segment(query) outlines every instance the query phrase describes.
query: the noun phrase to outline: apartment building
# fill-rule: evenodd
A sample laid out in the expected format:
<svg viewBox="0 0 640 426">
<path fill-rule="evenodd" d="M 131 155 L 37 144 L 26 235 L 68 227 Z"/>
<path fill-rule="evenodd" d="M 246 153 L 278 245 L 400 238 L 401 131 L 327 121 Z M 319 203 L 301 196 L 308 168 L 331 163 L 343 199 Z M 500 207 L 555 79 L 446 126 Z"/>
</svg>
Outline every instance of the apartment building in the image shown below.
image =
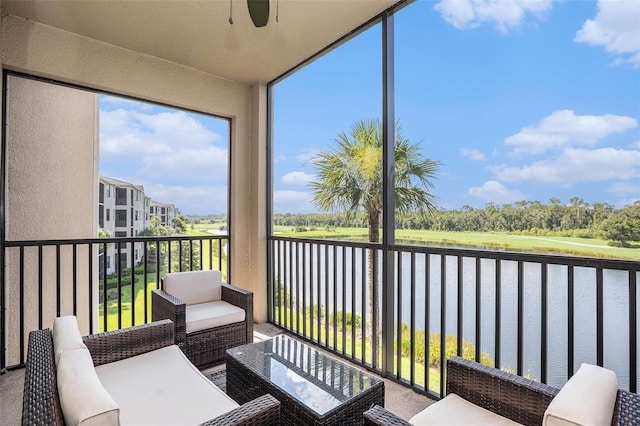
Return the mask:
<svg viewBox="0 0 640 426">
<path fill-rule="evenodd" d="M 175 205 L 162 203 L 152 200 L 150 200 L 149 212 L 150 216 L 157 216 L 160 220 L 160 224 L 166 226 L 174 227 L 174 219 L 180 214 L 179 209 L 176 208 Z"/>
<path fill-rule="evenodd" d="M 111 237 L 137 237 L 141 231 L 151 226 L 151 216 L 159 216 L 162 225 L 173 227 L 173 219 L 179 214 L 179 210 L 172 204 L 165 204 L 154 201 L 145 195 L 143 186 L 112 178 L 100 176 L 99 184 L 98 226 L 109 233 Z M 144 243 L 130 243 L 120 245 L 120 258 L 118 263 L 118 249 L 115 244 L 108 246 L 106 254 L 106 263 L 107 275 L 116 272 L 119 263 L 121 268 L 128 268 L 136 265 L 143 260 L 144 248 Z"/>
</svg>

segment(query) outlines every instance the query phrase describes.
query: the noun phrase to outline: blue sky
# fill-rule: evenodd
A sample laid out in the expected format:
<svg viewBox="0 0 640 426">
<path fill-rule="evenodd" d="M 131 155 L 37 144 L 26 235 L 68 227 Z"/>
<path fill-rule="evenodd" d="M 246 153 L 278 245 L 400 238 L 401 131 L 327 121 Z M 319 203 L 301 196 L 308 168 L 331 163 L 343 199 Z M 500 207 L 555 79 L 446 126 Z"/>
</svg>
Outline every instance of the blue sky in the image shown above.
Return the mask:
<svg viewBox="0 0 640 426">
<path fill-rule="evenodd" d="M 442 162 L 434 190 L 439 208 L 454 209 L 466 205 L 482 207 L 488 203 L 505 204 L 523 200 L 547 202 L 552 196 L 566 203 L 575 195 L 590 203 L 605 202 L 620 207 L 640 198 L 640 1 L 455 1 L 417 1 L 395 16 L 395 57 L 396 119 L 401 122 L 404 136 L 421 144 L 423 155 Z M 329 148 L 339 131 L 349 131 L 353 121 L 381 117 L 381 78 L 380 27 L 376 26 L 278 84 L 275 93 L 275 212 L 309 212 L 315 210 L 307 183 L 316 179 L 311 159 L 314 153 Z"/>
<path fill-rule="evenodd" d="M 605 1 L 495 0 L 418 0 L 395 15 L 395 56 L 396 118 L 401 123 L 404 136 L 421 144 L 423 156 L 442 162 L 434 190 L 439 208 L 456 209 L 464 205 L 483 207 L 488 203 L 505 204 L 525 200 L 546 202 L 553 197 L 566 204 L 575 195 L 590 203 L 605 202 L 620 207 L 640 199 L 640 0 Z M 225 213 L 227 200 L 228 121 L 104 96 L 101 100 L 100 174 L 143 185 L 147 194 L 158 201 L 176 204 L 184 214 Z M 348 132 L 354 121 L 381 117 L 381 28 L 379 24 L 275 85 L 274 208 L 276 213 L 316 211 L 308 184 L 315 179 L 313 154 L 329 148 L 340 131 Z"/>
</svg>

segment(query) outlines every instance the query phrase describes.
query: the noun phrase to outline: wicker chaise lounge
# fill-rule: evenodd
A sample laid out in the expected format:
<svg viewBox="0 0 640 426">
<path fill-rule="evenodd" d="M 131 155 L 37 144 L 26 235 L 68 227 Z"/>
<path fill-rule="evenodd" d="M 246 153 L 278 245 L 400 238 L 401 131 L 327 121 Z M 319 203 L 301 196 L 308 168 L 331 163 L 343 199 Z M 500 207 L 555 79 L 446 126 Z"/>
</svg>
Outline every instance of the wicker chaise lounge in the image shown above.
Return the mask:
<svg viewBox="0 0 640 426">
<path fill-rule="evenodd" d="M 253 341 L 253 293 L 226 283 L 221 283 L 221 271 L 208 270 L 202 271 L 176 272 L 165 275 L 162 281 L 162 289 L 154 290 L 152 294 L 152 320 L 157 321 L 163 319 L 169 319 L 175 323 L 176 344 L 182 349 L 193 364 L 200 368 L 204 368 L 224 362 L 226 349 L 243 345 Z"/>
<path fill-rule="evenodd" d="M 545 413 L 553 399 L 559 394 L 560 389 L 536 382 L 458 357 L 452 357 L 447 361 L 446 394 L 455 394 L 470 403 L 503 417 L 506 422 L 512 421 L 524 425 L 542 425 Z M 617 397 L 614 390 L 615 403 L 610 425 L 640 425 L 640 395 L 617 389 Z M 408 422 L 379 406 L 375 406 L 364 413 L 365 425 L 375 425 L 404 426 L 422 424 L 420 419 L 416 419 L 421 413 Z M 553 423 L 548 420 L 548 424 L 581 424 L 580 422 L 570 423 L 555 419 Z M 591 404 L 583 399 L 579 405 L 585 410 Z M 591 386 L 588 392 L 592 394 L 599 392 L 598 386 Z M 454 418 L 462 413 L 453 413 Z"/>
<path fill-rule="evenodd" d="M 24 388 L 22 425 L 109 424 L 181 424 L 198 423 L 212 425 L 278 425 L 280 420 L 280 403 L 269 394 L 239 406 L 203 376 L 174 344 L 174 325 L 168 320 L 94 335 L 61 338 L 55 321 L 52 329 L 32 331 L 29 336 Z M 101 394 L 106 394 L 107 403 L 101 398 Z M 154 359 L 170 361 L 154 363 Z M 219 413 L 211 418 L 210 411 Z"/>
</svg>

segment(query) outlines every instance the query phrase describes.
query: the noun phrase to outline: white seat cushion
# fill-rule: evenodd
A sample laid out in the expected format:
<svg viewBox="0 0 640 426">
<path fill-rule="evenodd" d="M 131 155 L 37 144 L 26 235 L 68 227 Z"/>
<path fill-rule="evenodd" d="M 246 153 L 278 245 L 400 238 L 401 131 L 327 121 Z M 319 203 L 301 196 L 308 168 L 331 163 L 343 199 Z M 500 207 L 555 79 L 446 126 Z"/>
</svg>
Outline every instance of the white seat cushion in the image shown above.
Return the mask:
<svg viewBox="0 0 640 426">
<path fill-rule="evenodd" d="M 230 398 L 210 381 L 191 363 L 177 346 L 173 345 L 144 354 L 96 367 L 96 371 L 104 386 L 120 407 L 120 420 L 123 425 L 195 425 L 217 417 L 238 407 L 237 403 Z"/>
<path fill-rule="evenodd" d="M 56 378 L 60 403 L 66 425 L 119 425 L 119 407 L 102 385 L 96 373 L 89 349 L 77 349 L 61 353 L 57 368 Z"/>
<path fill-rule="evenodd" d="M 62 316 L 54 319 L 52 327 L 52 338 L 56 365 L 57 367 L 60 355 L 64 352 L 79 349 L 87 349 L 87 348 L 83 341 L 75 316 Z"/>
<path fill-rule="evenodd" d="M 244 321 L 246 314 L 244 310 L 236 306 L 224 301 L 217 301 L 186 306 L 185 318 L 186 322 L 186 332 L 189 333 Z"/>
<path fill-rule="evenodd" d="M 449 394 L 443 399 L 429 406 L 409 420 L 409 423 L 416 426 L 427 425 L 452 426 L 467 426 L 472 425 L 476 426 L 487 425 L 502 425 L 509 426 L 518 425 L 518 423 L 506 418 L 500 416 L 488 410 L 477 406 L 455 394 Z"/>
<path fill-rule="evenodd" d="M 584 426 L 593 425 L 607 425 L 611 424 L 618 388 L 617 378 L 615 372 L 598 366 L 583 363 L 579 369 L 563 387 L 550 403 L 544 415 L 543 425 L 550 426 L 580 425 Z"/>
<path fill-rule="evenodd" d="M 204 271 L 191 271 L 170 273 L 165 275 L 163 279 L 163 287 L 164 291 L 176 297 L 188 305 L 221 300 L 221 275 L 220 271 L 210 270 Z"/>
</svg>

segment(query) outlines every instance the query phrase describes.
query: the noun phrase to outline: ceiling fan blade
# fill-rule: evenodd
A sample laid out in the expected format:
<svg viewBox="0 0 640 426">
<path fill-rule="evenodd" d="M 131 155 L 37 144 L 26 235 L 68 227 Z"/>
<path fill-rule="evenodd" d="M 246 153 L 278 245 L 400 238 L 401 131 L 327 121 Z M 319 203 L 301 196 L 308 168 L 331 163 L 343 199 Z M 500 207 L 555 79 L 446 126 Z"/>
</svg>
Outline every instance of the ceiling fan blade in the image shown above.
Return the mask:
<svg viewBox="0 0 640 426">
<path fill-rule="evenodd" d="M 250 16 L 253 22 L 256 27 L 263 27 L 267 24 L 269 17 L 269 0 L 247 0 L 247 4 Z"/>
</svg>

